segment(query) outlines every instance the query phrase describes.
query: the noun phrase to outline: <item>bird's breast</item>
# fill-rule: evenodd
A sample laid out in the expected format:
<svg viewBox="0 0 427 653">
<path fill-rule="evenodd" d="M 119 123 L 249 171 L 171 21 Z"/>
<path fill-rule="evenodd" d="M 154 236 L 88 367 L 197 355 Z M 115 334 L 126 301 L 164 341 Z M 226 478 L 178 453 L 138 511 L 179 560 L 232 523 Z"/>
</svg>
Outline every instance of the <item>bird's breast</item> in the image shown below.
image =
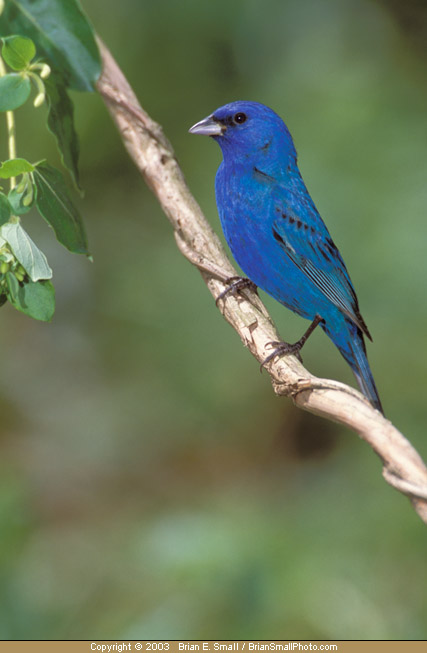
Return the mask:
<svg viewBox="0 0 427 653">
<path fill-rule="evenodd" d="M 298 299 L 303 295 L 307 280 L 297 267 L 285 253 L 273 235 L 273 223 L 277 219 L 273 194 L 275 185 L 257 171 L 242 175 L 235 171 L 219 168 L 216 180 L 216 196 L 219 215 L 226 240 L 236 261 L 245 274 L 259 287 L 285 305 L 305 317 L 313 318 L 315 313 L 305 310 Z"/>
</svg>

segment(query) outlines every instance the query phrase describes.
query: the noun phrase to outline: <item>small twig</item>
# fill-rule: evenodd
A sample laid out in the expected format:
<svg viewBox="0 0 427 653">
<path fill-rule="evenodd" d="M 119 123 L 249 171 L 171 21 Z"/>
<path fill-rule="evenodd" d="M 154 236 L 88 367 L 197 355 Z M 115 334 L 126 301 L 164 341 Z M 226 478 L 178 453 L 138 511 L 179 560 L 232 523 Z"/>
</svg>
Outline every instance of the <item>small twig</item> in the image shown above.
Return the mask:
<svg viewBox="0 0 427 653">
<path fill-rule="evenodd" d="M 194 265 L 202 272 L 223 282 L 226 283 L 228 277 L 225 274 L 223 269 L 215 263 L 194 250 L 180 233 L 179 231 L 175 231 L 174 234 L 177 245 L 182 254 Z"/>
<path fill-rule="evenodd" d="M 14 111 L 6 111 L 6 117 L 8 140 L 8 159 L 16 159 L 16 143 L 15 122 Z M 3 77 L 7 72 L 2 58 L 0 56 L 0 77 Z M 16 183 L 16 178 L 11 176 L 10 181 L 10 188 L 13 189 Z"/>
<path fill-rule="evenodd" d="M 388 483 L 401 492 L 409 496 L 414 496 L 427 500 L 427 488 L 415 484 L 411 482 L 405 480 L 398 476 L 393 472 L 386 467 L 383 467 L 383 476 Z"/>
<path fill-rule="evenodd" d="M 129 154 L 157 197 L 163 210 L 173 226 L 179 249 L 200 271 L 209 290 L 216 300 L 225 287 L 225 281 L 237 274 L 230 263 L 218 238 L 209 225 L 189 190 L 171 147 L 158 124 L 153 121 L 140 106 L 130 86 L 106 47 L 99 41 L 103 64 L 103 72 L 97 84 L 98 91 L 103 98 L 116 124 Z M 297 406 L 348 426 L 370 445 L 383 461 L 383 476 L 389 484 L 408 496 L 420 517 L 427 523 L 427 470 L 420 456 L 404 436 L 356 390 L 336 381 L 316 378 L 305 369 L 295 356 L 285 356 L 271 361 L 266 367 L 271 377 L 276 394 L 291 397 Z M 280 339 L 268 313 L 256 293 L 246 290 L 239 296 L 227 296 L 226 301 L 219 303 L 224 316 L 259 362 L 266 358 L 268 343 Z"/>
</svg>

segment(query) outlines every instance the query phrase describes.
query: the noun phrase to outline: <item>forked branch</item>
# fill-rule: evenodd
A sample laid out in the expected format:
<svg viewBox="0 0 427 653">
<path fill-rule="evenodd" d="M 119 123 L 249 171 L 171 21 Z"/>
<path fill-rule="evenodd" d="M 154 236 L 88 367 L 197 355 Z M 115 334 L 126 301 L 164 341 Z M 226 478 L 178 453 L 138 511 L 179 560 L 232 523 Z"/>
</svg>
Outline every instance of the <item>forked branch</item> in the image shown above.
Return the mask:
<svg viewBox="0 0 427 653">
<path fill-rule="evenodd" d="M 218 238 L 211 228 L 187 186 L 170 144 L 164 136 L 160 126 L 141 108 L 132 89 L 106 47 L 99 41 L 103 62 L 103 72 L 97 84 L 98 91 L 105 102 L 115 122 L 130 156 L 152 190 L 173 227 L 178 248 L 198 269 L 215 300 L 226 287 L 226 280 L 236 274 Z M 315 377 L 293 356 L 284 356 L 269 363 L 267 367 L 276 394 L 291 397 L 297 406 L 348 426 L 370 445 L 383 461 L 383 476 L 388 483 L 409 497 L 419 516 L 427 523 L 427 470 L 420 456 L 405 437 L 356 390 L 339 382 Z M 225 318 L 237 332 L 245 345 L 260 363 L 269 353 L 267 343 L 280 339 L 273 323 L 258 296 L 249 290 L 245 290 L 242 295 L 229 296 L 218 304 Z"/>
</svg>

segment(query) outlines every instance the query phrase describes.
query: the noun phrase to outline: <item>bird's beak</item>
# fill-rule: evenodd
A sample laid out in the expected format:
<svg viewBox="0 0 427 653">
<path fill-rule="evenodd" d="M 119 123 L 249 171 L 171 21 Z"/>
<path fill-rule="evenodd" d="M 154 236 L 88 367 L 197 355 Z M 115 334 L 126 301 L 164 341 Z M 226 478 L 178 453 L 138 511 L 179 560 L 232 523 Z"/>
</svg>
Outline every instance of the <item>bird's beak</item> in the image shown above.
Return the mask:
<svg viewBox="0 0 427 653">
<path fill-rule="evenodd" d="M 214 119 L 213 115 L 211 115 L 206 118 L 200 121 L 194 125 L 189 129 L 189 133 L 202 135 L 213 136 L 217 136 L 222 135 L 225 130 L 225 126 L 220 123 Z"/>
</svg>

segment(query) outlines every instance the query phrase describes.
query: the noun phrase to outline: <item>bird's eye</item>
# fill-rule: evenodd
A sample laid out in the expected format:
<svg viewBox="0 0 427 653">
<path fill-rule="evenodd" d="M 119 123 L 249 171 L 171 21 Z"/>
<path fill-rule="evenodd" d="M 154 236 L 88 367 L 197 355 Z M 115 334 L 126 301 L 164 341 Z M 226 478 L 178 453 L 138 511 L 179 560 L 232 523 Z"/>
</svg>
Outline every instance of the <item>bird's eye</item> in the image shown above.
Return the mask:
<svg viewBox="0 0 427 653">
<path fill-rule="evenodd" d="M 245 122 L 247 118 L 246 114 L 242 112 L 241 112 L 234 114 L 234 122 L 238 124 L 241 124 Z"/>
</svg>

